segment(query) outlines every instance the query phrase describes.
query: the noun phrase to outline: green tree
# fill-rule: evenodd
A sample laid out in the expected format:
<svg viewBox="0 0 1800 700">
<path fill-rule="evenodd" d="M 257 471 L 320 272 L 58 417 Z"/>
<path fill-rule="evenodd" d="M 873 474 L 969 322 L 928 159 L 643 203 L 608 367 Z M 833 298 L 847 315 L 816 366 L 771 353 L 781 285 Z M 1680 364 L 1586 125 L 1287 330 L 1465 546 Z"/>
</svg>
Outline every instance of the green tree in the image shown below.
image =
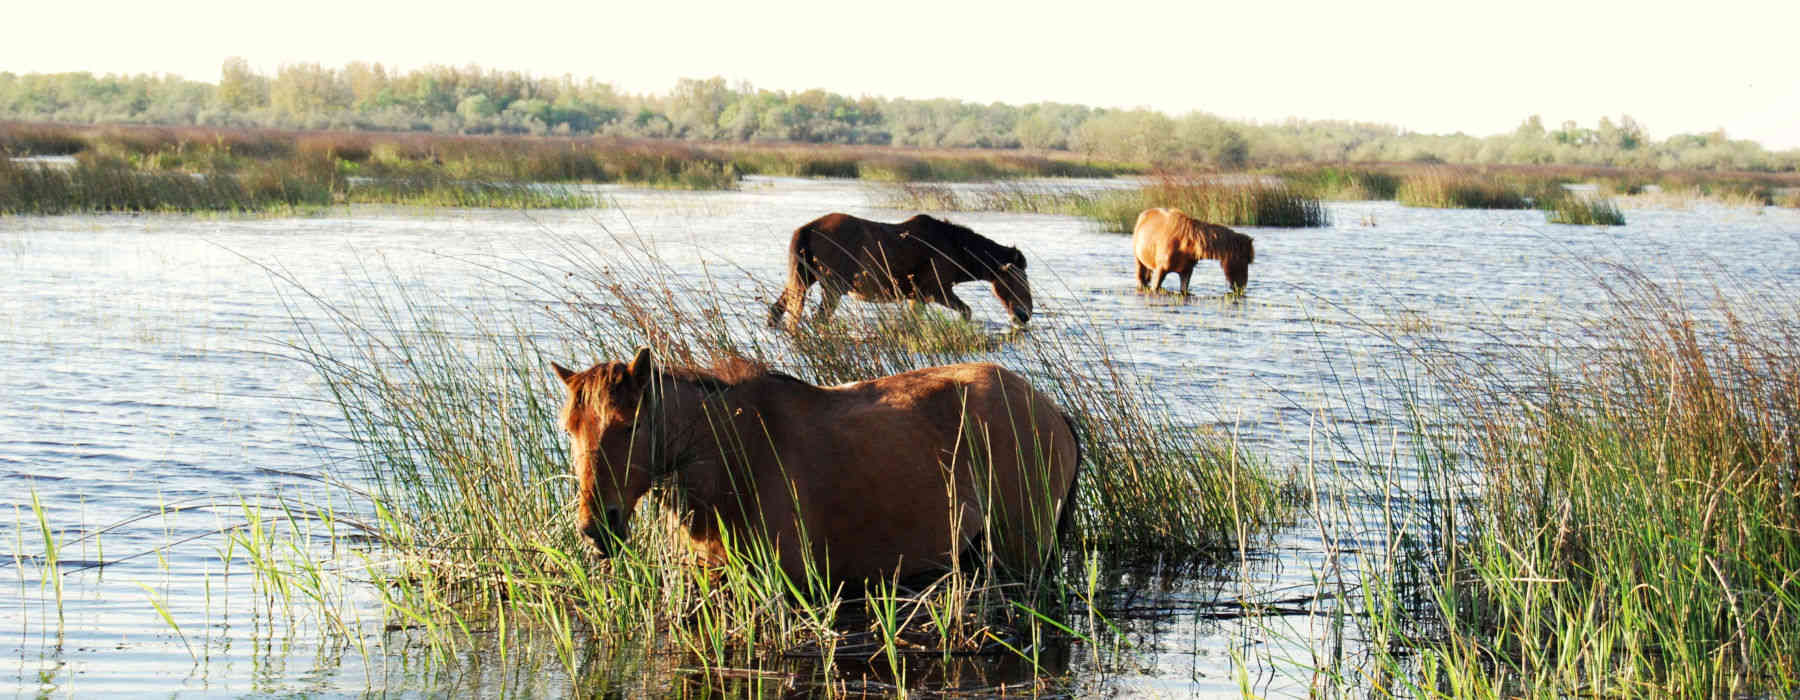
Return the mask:
<svg viewBox="0 0 1800 700">
<path fill-rule="evenodd" d="M 244 58 L 233 56 L 225 59 L 222 64 L 220 81 L 215 94 L 219 104 L 229 110 L 243 112 L 267 106 L 269 99 L 269 87 L 267 79 L 255 73 Z"/>
</svg>

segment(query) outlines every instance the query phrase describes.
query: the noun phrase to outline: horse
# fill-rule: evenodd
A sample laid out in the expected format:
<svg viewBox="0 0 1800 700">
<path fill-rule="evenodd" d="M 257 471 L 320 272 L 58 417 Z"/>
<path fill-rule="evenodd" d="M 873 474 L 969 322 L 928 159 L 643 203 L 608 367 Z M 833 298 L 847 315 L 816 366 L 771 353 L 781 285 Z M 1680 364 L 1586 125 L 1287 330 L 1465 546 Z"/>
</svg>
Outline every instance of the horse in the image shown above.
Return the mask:
<svg viewBox="0 0 1800 700">
<path fill-rule="evenodd" d="M 1140 213 L 1134 226 L 1133 239 L 1139 288 L 1160 290 L 1166 275 L 1172 271 L 1179 275 L 1181 296 L 1188 295 L 1191 274 L 1198 259 L 1218 259 L 1232 294 L 1243 294 L 1248 282 L 1248 266 L 1254 262 L 1253 238 L 1223 226 L 1197 220 L 1175 208 L 1149 208 Z"/>
<path fill-rule="evenodd" d="M 636 504 L 655 486 L 671 497 L 657 500 L 685 519 L 686 534 L 706 565 L 724 564 L 727 543 L 763 538 L 790 581 L 805 582 L 810 564 L 830 582 L 941 572 L 969 555 L 990 554 L 998 572 L 1027 576 L 1046 567 L 1072 516 L 1080 451 L 1073 424 L 1051 399 L 1009 370 L 987 362 L 938 366 L 838 386 L 817 386 L 758 366 L 731 374 L 660 366 L 645 347 L 628 363 L 601 363 L 579 373 L 551 363 L 569 394 L 561 414 L 577 479 L 579 528 L 605 556 L 613 556 L 626 540 Z"/>
<path fill-rule="evenodd" d="M 1021 326 L 1032 316 L 1032 300 L 1024 255 L 1016 248 L 1001 245 L 962 226 L 921 214 L 896 224 L 872 221 L 834 212 L 796 228 L 789 243 L 788 279 L 780 298 L 770 306 L 769 327 L 778 327 L 784 314 L 790 315 L 789 330 L 797 326 L 808 289 L 816 282 L 821 285 L 821 298 L 815 314 L 820 323 L 830 318 L 844 293 L 860 300 L 878 302 L 933 302 L 955 310 L 967 321 L 972 310 L 952 291 L 955 284 L 972 281 L 991 281 L 996 296 Z"/>
</svg>

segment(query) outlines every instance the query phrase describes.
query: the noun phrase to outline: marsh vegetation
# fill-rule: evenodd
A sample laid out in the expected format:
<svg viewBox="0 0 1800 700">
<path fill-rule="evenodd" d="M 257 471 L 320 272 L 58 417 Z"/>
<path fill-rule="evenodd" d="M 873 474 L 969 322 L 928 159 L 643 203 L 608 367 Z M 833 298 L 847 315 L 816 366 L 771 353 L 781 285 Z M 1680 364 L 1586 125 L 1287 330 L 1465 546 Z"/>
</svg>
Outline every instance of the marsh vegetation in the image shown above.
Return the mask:
<svg viewBox="0 0 1800 700">
<path fill-rule="evenodd" d="M 1385 201 L 1322 205 L 1337 225 L 1258 233 L 1258 283 L 1245 298 L 1177 300 L 1131 294 L 1128 248 L 1070 217 L 970 210 L 957 220 L 1030 254 L 1039 311 L 1024 331 L 887 305 L 846 305 L 836 320 L 782 335 L 763 328 L 788 230 L 820 211 L 868 208 L 857 183 L 762 182 L 738 192 L 624 191 L 612 209 L 219 221 L 176 216 L 16 217 L 0 222 L 1 291 L 39 313 L 2 315 L 19 363 L 52 371 L 7 373 L 6 464 L 42 465 L 8 532 L 20 603 L 0 613 L 21 634 L 19 684 L 54 693 L 145 682 L 130 669 L 176 667 L 212 692 L 347 691 L 706 694 L 1233 692 L 1511 696 L 1521 694 L 1781 695 L 1800 685 L 1794 650 L 1796 359 L 1789 271 L 1731 262 L 1780 255 L 1793 240 L 1789 212 L 1720 220 L 1707 211 L 1637 211 L 1623 228 L 1546 230 L 1539 211 L 1412 208 Z M 963 359 L 991 359 L 1023 373 L 1079 418 L 1086 454 L 1075 537 L 1050 577 L 1019 582 L 971 568 L 858 590 L 780 576 L 755 542 L 741 542 L 722 571 L 694 568 L 666 515 L 647 504 L 625 556 L 600 561 L 578 532 L 552 362 L 624 359 L 641 344 L 678 363 L 755 360 L 812 382 L 835 383 Z M 1727 226 L 1742 255 L 1702 270 L 1691 261 L 1716 245 L 1697 225 Z M 363 235 L 340 251 L 305 231 Z M 1594 256 L 1624 256 L 1631 265 L 1589 264 Z"/>
</svg>

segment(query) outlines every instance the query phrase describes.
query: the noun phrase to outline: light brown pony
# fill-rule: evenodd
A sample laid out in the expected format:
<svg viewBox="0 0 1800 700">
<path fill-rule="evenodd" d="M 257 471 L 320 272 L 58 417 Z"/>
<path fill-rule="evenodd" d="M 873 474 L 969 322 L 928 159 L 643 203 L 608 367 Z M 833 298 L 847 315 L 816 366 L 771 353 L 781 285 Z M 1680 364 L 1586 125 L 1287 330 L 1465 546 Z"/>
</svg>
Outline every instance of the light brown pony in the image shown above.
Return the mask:
<svg viewBox="0 0 1800 700">
<path fill-rule="evenodd" d="M 995 294 L 1020 325 L 1028 321 L 1033 309 L 1024 255 L 1016 248 L 1001 245 L 962 226 L 920 214 L 898 224 L 871 221 L 840 213 L 830 213 L 797 228 L 790 239 L 787 282 L 781 297 L 770 307 L 769 326 L 778 327 L 784 314 L 788 314 L 790 330 L 798 323 L 808 289 L 819 282 L 822 296 L 816 311 L 818 321 L 829 319 L 844 293 L 863 301 L 891 302 L 896 301 L 934 302 L 953 309 L 968 320 L 972 310 L 952 291 L 955 284 L 972 281 L 991 281 Z"/>
<path fill-rule="evenodd" d="M 782 570 L 795 581 L 805 581 L 808 557 L 832 581 L 945 570 L 973 544 L 987 547 L 1004 569 L 1021 574 L 1043 569 L 1071 515 L 1079 451 L 1072 425 L 1051 400 L 1013 372 L 992 364 L 961 364 L 929 368 L 845 385 L 819 387 L 779 373 L 752 370 L 737 377 L 658 367 L 646 347 L 629 363 L 606 363 L 578 372 L 552 365 L 569 390 L 562 416 L 578 480 L 580 529 L 608 556 L 626 539 L 634 507 L 653 485 L 664 485 L 699 551 L 713 564 L 724 562 L 726 538 L 738 543 L 757 536 L 773 546 Z"/>
<path fill-rule="evenodd" d="M 1248 266 L 1254 262 L 1253 238 L 1226 227 L 1197 220 L 1175 208 L 1151 208 L 1141 212 L 1134 226 L 1133 243 L 1137 266 L 1137 277 L 1140 289 L 1160 289 L 1167 274 L 1172 271 L 1179 275 L 1181 295 L 1188 295 L 1191 274 L 1198 260 L 1218 259 L 1232 293 L 1243 294 L 1248 282 Z"/>
</svg>

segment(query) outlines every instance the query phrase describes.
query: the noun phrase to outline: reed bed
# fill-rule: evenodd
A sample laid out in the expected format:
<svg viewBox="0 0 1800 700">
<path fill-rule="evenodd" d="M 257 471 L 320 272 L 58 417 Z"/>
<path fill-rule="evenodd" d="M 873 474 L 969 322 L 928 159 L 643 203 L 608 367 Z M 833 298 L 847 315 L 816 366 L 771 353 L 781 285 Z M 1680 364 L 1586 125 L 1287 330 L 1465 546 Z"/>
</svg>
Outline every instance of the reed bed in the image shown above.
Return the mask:
<svg viewBox="0 0 1800 700">
<path fill-rule="evenodd" d="M 1306 168 L 1294 168 L 1277 171 L 1276 175 L 1289 184 L 1323 200 L 1344 201 L 1395 200 L 1402 180 L 1399 175 L 1379 169 L 1324 166 Z"/>
<path fill-rule="evenodd" d="M 1390 547 L 1385 564 L 1361 579 L 1369 603 L 1361 630 L 1374 644 L 1368 664 L 1354 673 L 1406 694 L 1465 697 L 1603 695 L 1678 697 L 1777 697 L 1800 691 L 1800 443 L 1800 310 L 1784 290 L 1718 290 L 1696 311 L 1690 293 L 1661 286 L 1626 268 L 1595 271 L 1612 299 L 1574 336 L 1552 348 L 1518 347 L 1511 356 L 1480 362 L 1437 355 L 1427 361 L 1434 384 L 1448 396 L 1458 430 L 1437 429 L 1418 443 L 1420 486 L 1413 492 L 1386 491 L 1413 508 L 1388 510 Z"/>
<path fill-rule="evenodd" d="M 1071 641 L 1104 658 L 1119 647 L 1103 618 L 1086 607 L 1102 561 L 1233 557 L 1291 516 L 1293 497 L 1280 477 L 1227 440 L 1176 428 L 1136 380 L 1121 373 L 1095 335 L 1072 341 L 1063 333 L 992 338 L 966 323 L 908 311 L 801 328 L 790 337 L 763 329 L 762 302 L 729 296 L 707 280 L 690 280 L 652 256 L 617 254 L 570 242 L 556 267 L 533 263 L 503 273 L 528 289 L 530 313 L 459 308 L 403 287 L 379 295 L 357 310 L 331 306 L 332 324 L 303 328 L 296 354 L 315 368 L 343 412 L 351 438 L 364 452 L 353 480 L 369 484 L 385 565 L 372 573 L 389 609 L 445 659 L 515 637 L 555 657 L 578 688 L 671 688 L 691 677 L 710 688 L 750 678 L 759 690 L 800 687 L 831 694 L 869 690 L 892 692 L 962 673 L 960 684 L 993 692 L 1055 692 Z M 758 543 L 741 543 L 723 572 L 693 567 L 672 521 L 647 510 L 626 554 L 602 562 L 576 533 L 569 461 L 555 416 L 563 397 L 548 363 L 625 357 L 638 345 L 651 345 L 666 363 L 705 365 L 718 361 L 760 361 L 818 384 L 851 381 L 976 356 L 993 357 L 1024 373 L 1074 415 L 1085 445 L 1077 521 L 1063 561 L 1046 576 L 1011 579 L 959 568 L 934 581 L 884 583 L 862 591 L 786 579 Z M 1010 660 L 986 671 L 954 671 L 965 658 Z"/>
<path fill-rule="evenodd" d="M 1557 197 L 1550 197 L 1539 201 L 1539 208 L 1545 212 L 1547 222 L 1560 224 L 1617 226 L 1625 224 L 1625 219 L 1617 204 L 1609 198 L 1580 196 L 1572 193 Z"/>
<path fill-rule="evenodd" d="M 1522 185 L 1493 178 L 1445 170 L 1437 170 L 1408 176 L 1399 183 L 1395 196 L 1400 203 L 1408 206 L 1438 208 L 1497 209 L 1525 209 L 1534 207 L 1533 193 L 1544 194 L 1557 187 L 1554 183 L 1542 182 Z"/>
<path fill-rule="evenodd" d="M 1005 183 L 965 190 L 943 185 L 905 183 L 882 189 L 874 197 L 883 207 L 932 211 L 996 211 L 1080 216 L 1095 221 L 1103 231 L 1118 233 L 1131 233 L 1139 213 L 1150 207 L 1176 207 L 1198 219 L 1230 226 L 1303 227 L 1328 225 L 1329 217 L 1319 199 L 1288 186 L 1254 179 L 1243 182 L 1220 182 L 1208 177 L 1164 175 L 1143 188 L 1083 190 Z"/>
<path fill-rule="evenodd" d="M 497 182 L 456 181 L 441 177 L 345 178 L 325 161 L 296 161 L 285 165 L 259 163 L 230 172 L 204 174 L 169 171 L 141 171 L 118 158 L 82 156 L 72 168 L 0 160 L 0 214 L 50 215 L 87 212 L 171 212 L 304 213 L 346 203 L 380 203 L 438 207 L 543 208 L 575 208 L 600 206 L 594 198 L 564 186 Z"/>
<path fill-rule="evenodd" d="M 101 159 L 84 161 L 67 168 L 15 162 L 0 158 L 0 214 L 28 214 L 49 215 L 82 212 L 164 211 L 169 212 L 206 211 L 243 212 L 282 211 L 330 205 L 333 196 L 329 186 L 311 178 L 264 169 L 236 176 L 202 176 L 176 172 L 142 173 L 120 162 Z"/>
</svg>

